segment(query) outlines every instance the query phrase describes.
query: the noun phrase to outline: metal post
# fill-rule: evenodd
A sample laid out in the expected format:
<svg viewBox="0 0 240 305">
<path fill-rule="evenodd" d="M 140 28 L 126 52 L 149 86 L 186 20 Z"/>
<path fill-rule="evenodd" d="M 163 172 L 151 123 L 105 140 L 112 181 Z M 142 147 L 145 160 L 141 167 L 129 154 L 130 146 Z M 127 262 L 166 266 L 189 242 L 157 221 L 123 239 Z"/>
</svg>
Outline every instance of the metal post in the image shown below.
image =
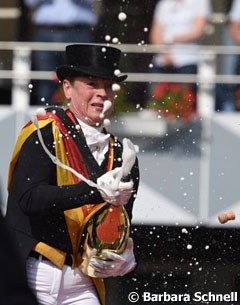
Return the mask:
<svg viewBox="0 0 240 305">
<path fill-rule="evenodd" d="M 31 50 L 26 47 L 21 47 L 14 50 L 13 55 L 13 72 L 12 95 L 12 107 L 16 114 L 16 130 L 16 135 L 25 123 L 25 115 L 29 106 L 30 102 L 30 97 L 29 86 L 31 66 Z"/>
<path fill-rule="evenodd" d="M 198 75 L 199 81 L 198 90 L 198 94 L 197 101 L 198 99 L 197 107 L 198 113 L 203 117 L 211 117 L 215 109 L 215 87 L 216 65 L 216 56 L 217 55 L 212 52 L 207 51 L 203 52 L 201 58 L 198 68 Z"/>
<path fill-rule="evenodd" d="M 199 74 L 198 76 L 200 81 L 198 89 L 197 109 L 202 121 L 201 153 L 200 165 L 199 182 L 199 220 L 202 222 L 206 221 L 209 215 L 209 208 L 210 186 L 210 169 L 211 147 L 211 138 L 212 134 L 211 125 L 211 117 L 215 110 L 215 83 L 214 79 L 216 74 L 216 55 L 211 52 L 205 52 L 202 56 L 199 66 Z"/>
</svg>

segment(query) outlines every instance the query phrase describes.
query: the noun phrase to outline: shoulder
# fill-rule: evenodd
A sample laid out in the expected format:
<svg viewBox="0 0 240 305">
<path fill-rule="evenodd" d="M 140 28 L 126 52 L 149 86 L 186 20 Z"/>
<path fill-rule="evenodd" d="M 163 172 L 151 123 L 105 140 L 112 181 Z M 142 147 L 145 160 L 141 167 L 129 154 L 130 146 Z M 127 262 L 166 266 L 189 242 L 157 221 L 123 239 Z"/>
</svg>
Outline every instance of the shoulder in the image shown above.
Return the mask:
<svg viewBox="0 0 240 305">
<path fill-rule="evenodd" d="M 230 20 L 235 22 L 239 22 L 240 20 L 240 2 L 235 0 L 232 4 L 231 7 L 229 14 Z"/>
<path fill-rule="evenodd" d="M 160 1 L 156 4 L 154 11 L 154 17 L 157 18 L 160 14 L 161 16 L 163 12 L 168 11 L 169 5 L 169 3 L 164 0 Z"/>
<path fill-rule="evenodd" d="M 196 6 L 196 4 L 195 0 L 189 0 L 189 6 L 191 6 L 192 13 L 193 12 L 195 12 L 196 16 L 198 16 L 209 17 L 209 16 L 211 13 L 211 5 L 209 0 L 202 0 L 197 4 L 200 4 Z"/>
<path fill-rule="evenodd" d="M 48 147 L 53 146 L 54 139 L 52 129 L 52 124 L 49 124 L 41 128 L 41 134 L 44 142 Z M 37 131 L 36 129 L 25 141 L 23 146 L 23 150 L 25 147 L 25 149 L 31 147 L 38 147 L 38 145 L 41 145 Z"/>
<path fill-rule="evenodd" d="M 48 106 L 50 107 L 46 107 L 45 110 L 47 113 L 59 114 L 64 112 L 68 109 L 67 108 L 59 106 Z"/>
</svg>

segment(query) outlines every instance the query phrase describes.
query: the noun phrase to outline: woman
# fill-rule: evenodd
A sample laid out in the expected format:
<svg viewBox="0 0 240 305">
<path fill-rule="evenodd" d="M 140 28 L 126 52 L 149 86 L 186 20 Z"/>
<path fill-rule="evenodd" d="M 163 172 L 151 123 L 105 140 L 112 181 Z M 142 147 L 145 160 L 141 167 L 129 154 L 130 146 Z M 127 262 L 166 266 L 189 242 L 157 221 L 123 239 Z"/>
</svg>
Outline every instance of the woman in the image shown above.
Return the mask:
<svg viewBox="0 0 240 305">
<path fill-rule="evenodd" d="M 57 68 L 57 75 L 63 86 L 64 92 L 70 104 L 68 109 L 56 108 L 48 109 L 38 117 L 38 123 L 46 148 L 63 163 L 71 167 L 88 179 L 96 183 L 106 186 L 109 192 L 99 192 L 97 188 L 90 186 L 77 178 L 70 172 L 53 163 L 40 144 L 35 125 L 30 122 L 24 127 L 18 139 L 10 166 L 9 196 L 7 211 L 7 219 L 16 236 L 20 250 L 27 261 L 27 272 L 30 285 L 36 293 L 40 304 L 54 304 L 95 305 L 104 304 L 104 287 L 102 278 L 123 275 L 133 270 L 136 264 L 133 249 L 133 243 L 131 239 L 127 239 L 124 247 L 120 253 L 114 253 L 106 249 L 101 253 L 103 260 L 96 256 L 96 251 L 86 238 L 88 233 L 86 229 L 92 217 L 104 207 L 108 207 L 108 212 L 116 211 L 115 207 L 125 205 L 130 219 L 133 205 L 138 186 L 139 175 L 137 161 L 117 189 L 113 189 L 110 184 L 116 182 L 118 170 L 121 166 L 122 146 L 119 141 L 102 130 L 103 119 L 111 113 L 111 106 L 103 116 L 103 108 L 106 100 L 113 104 L 113 96 L 112 84 L 126 79 L 127 75 L 115 76 L 121 53 L 117 48 L 93 45 L 68 45 L 66 49 L 66 63 Z M 113 205 L 106 205 L 109 201 Z M 106 231 L 100 233 L 105 236 Z M 121 224 L 117 229 L 121 230 Z M 115 222 L 113 217 L 113 227 Z"/>
</svg>

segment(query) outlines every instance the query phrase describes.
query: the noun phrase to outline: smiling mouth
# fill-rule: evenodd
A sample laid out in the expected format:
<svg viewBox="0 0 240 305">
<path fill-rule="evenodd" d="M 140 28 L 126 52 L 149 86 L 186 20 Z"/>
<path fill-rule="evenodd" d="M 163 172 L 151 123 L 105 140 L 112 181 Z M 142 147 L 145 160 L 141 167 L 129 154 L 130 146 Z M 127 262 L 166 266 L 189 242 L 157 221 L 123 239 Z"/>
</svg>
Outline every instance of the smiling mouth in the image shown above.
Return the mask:
<svg viewBox="0 0 240 305">
<path fill-rule="evenodd" d="M 103 103 L 94 103 L 90 106 L 96 107 L 94 108 L 98 108 L 102 110 L 104 106 Z"/>
</svg>

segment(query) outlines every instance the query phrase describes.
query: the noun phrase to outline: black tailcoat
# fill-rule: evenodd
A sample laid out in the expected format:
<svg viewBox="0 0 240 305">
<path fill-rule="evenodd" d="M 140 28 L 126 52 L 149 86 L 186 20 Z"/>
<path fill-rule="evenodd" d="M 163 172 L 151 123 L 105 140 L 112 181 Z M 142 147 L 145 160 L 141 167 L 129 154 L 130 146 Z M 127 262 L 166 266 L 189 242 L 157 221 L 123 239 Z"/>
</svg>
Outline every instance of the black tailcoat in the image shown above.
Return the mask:
<svg viewBox="0 0 240 305">
<path fill-rule="evenodd" d="M 16 237 L 19 249 L 25 259 L 28 256 L 32 248 L 40 241 L 67 253 L 72 253 L 72 247 L 64 215 L 65 210 L 76 208 L 86 204 L 98 204 L 103 202 L 101 195 L 96 189 L 89 186 L 83 182 L 74 185 L 62 186 L 57 186 L 56 167 L 44 151 L 38 139 L 37 133 L 33 132 L 26 140 L 22 148 L 12 176 L 9 192 L 6 217 L 9 225 Z M 82 133 L 77 133 L 75 140 L 81 152 L 90 175 L 90 179 L 94 181 L 107 171 L 108 152 L 103 163 L 99 166 L 89 149 Z M 139 181 L 139 173 L 137 160 L 131 172 L 131 178 L 134 182 L 134 187 L 135 191 L 125 207 L 131 220 L 132 214 L 132 208 Z M 52 128 L 51 123 L 45 127 L 41 129 L 44 141 L 50 151 L 55 154 L 53 142 Z M 113 168 L 121 166 L 120 158 L 122 151 L 122 145 L 117 140 L 114 146 L 114 157 Z M 72 121 L 70 122 L 68 118 L 64 123 L 66 127 L 74 130 Z M 61 113 L 62 109 L 57 111 Z"/>
</svg>

